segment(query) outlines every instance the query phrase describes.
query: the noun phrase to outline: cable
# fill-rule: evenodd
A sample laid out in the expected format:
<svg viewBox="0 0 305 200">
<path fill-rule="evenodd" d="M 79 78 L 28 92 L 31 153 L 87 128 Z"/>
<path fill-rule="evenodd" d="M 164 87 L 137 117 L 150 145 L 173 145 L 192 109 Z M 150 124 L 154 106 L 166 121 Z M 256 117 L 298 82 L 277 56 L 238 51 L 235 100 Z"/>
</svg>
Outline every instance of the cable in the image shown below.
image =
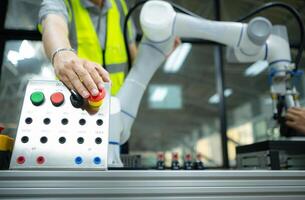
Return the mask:
<svg viewBox="0 0 305 200">
<path fill-rule="evenodd" d="M 148 1 L 149 0 L 143 0 L 136 3 L 131 9 L 130 7 L 129 11 L 126 16 L 124 22 L 123 30 L 124 38 L 124 42 L 127 55 L 128 69 L 129 72 L 132 66 L 131 59 L 131 57 L 130 52 L 128 46 L 128 36 L 127 32 L 128 21 L 133 12 L 140 6 Z M 185 14 L 187 14 L 198 18 L 202 18 L 202 17 L 174 3 L 170 3 L 174 8 L 175 10 Z"/>
<path fill-rule="evenodd" d="M 147 0 L 143 0 L 145 1 L 141 1 L 137 3 L 131 8 L 130 7 L 129 11 L 126 16 L 124 22 L 123 30 L 124 40 L 125 48 L 127 55 L 128 71 L 130 71 L 132 65 L 131 61 L 131 57 L 130 52 L 128 46 L 129 45 L 128 42 L 128 36 L 127 32 L 128 26 L 127 28 L 128 24 L 128 21 L 131 15 L 135 10 L 137 8 L 141 5 L 145 3 L 146 3 Z"/>
<path fill-rule="evenodd" d="M 283 8 L 289 11 L 295 18 L 296 19 L 300 29 L 300 44 L 298 50 L 298 52 L 295 59 L 295 67 L 294 71 L 297 71 L 302 57 L 302 53 L 304 49 L 304 24 L 300 15 L 300 14 L 295 8 L 288 4 L 279 2 L 269 2 L 271 3 L 267 3 L 255 9 L 245 16 L 244 16 L 237 20 L 237 22 L 240 22 L 245 20 L 267 9 L 278 7 Z"/>
</svg>

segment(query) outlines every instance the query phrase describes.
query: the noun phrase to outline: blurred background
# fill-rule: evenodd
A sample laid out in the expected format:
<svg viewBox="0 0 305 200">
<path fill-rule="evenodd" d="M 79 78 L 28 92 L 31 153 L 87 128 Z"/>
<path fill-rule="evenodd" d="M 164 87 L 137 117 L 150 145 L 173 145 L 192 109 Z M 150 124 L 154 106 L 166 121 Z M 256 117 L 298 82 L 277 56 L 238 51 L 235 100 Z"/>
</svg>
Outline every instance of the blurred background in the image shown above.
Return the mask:
<svg viewBox="0 0 305 200">
<path fill-rule="evenodd" d="M 268 73 L 267 66 L 251 67 L 251 63 L 245 64 L 230 64 L 225 61 L 224 54 L 219 53 L 218 48 L 225 49 L 217 44 L 201 40 L 190 40 L 182 38 L 183 43 L 172 56 L 157 72 L 150 83 L 142 101 L 137 119 L 132 130 L 132 136 L 124 149 L 131 154 L 140 154 L 143 159 L 142 165 L 149 166 L 155 165 L 157 152 L 164 152 L 167 161 L 166 165 L 170 166 L 171 152 L 178 152 L 180 156 L 190 152 L 194 156 L 200 153 L 206 166 L 214 168 L 223 167 L 228 163 L 230 167 L 235 167 L 235 146 L 278 137 L 278 130 L 273 130 L 271 103 L 269 94 Z M 38 13 L 41 0 L 0 0 L 0 7 L 0 113 L 0 123 L 7 127 L 6 132 L 14 138 L 16 131 L 26 85 L 28 79 L 55 79 L 52 66 L 45 56 L 41 41 L 41 37 L 37 30 Z M 257 7 L 271 1 L 263 0 L 237 0 L 233 1 L 223 0 L 177 0 L 173 2 L 205 18 L 213 20 L 233 21 L 245 15 Z M 268 18 L 273 24 L 281 24 L 287 26 L 289 38 L 292 49 L 292 57 L 294 58 L 299 40 L 299 30 L 295 19 L 287 11 L 272 7 L 272 12 L 266 11 L 258 15 Z M 225 105 L 221 105 L 216 83 L 221 75 L 216 69 L 215 65 L 219 60 L 223 61 Z M 305 1 L 297 0 L 281 1 L 293 5 L 301 14 L 304 21 L 305 18 Z M 304 96 L 304 76 L 299 81 L 298 89 L 301 94 L 301 104 L 305 107 Z M 138 19 L 139 9 L 132 15 L 137 28 L 139 42 L 142 34 Z M 125 0 L 131 8 L 138 0 Z M 305 63 L 304 54 L 300 65 L 302 70 Z M 226 124 L 221 127 L 221 116 Z M 227 138 L 222 135 L 226 133 Z M 223 150 L 227 147 L 227 152 Z"/>
</svg>

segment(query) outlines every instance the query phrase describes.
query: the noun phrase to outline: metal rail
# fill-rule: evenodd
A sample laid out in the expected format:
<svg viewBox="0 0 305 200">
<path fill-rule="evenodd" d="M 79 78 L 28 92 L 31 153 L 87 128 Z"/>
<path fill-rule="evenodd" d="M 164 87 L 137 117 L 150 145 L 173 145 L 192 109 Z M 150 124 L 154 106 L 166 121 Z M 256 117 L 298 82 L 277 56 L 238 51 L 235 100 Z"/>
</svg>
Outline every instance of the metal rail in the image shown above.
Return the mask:
<svg viewBox="0 0 305 200">
<path fill-rule="evenodd" d="M 113 171 L 0 171 L 0 199 L 102 199 L 203 199 L 271 199 L 305 199 L 305 171 L 155 171 L 151 170 L 135 171 L 119 171 Z"/>
</svg>

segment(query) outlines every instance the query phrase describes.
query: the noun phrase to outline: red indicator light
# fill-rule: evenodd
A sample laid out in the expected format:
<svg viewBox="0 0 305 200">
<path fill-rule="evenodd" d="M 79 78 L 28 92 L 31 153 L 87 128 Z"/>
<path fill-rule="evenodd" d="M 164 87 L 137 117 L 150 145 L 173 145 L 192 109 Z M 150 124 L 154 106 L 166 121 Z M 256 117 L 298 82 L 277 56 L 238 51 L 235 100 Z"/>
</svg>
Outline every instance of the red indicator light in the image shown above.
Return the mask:
<svg viewBox="0 0 305 200">
<path fill-rule="evenodd" d="M 39 156 L 39 158 L 38 156 L 36 160 L 37 164 L 43 164 L 45 162 L 45 158 L 43 156 Z"/>
<path fill-rule="evenodd" d="M 178 152 L 177 154 L 176 152 L 172 154 L 172 160 L 178 160 Z"/>
<path fill-rule="evenodd" d="M 157 159 L 160 161 L 164 161 L 164 154 L 161 152 L 160 151 L 157 155 Z"/>
<path fill-rule="evenodd" d="M 186 154 L 185 159 L 185 160 L 190 161 L 192 160 L 191 154 Z"/>
<path fill-rule="evenodd" d="M 25 162 L 25 157 L 23 156 L 19 156 L 16 160 L 17 163 L 20 164 L 24 164 Z"/>
</svg>

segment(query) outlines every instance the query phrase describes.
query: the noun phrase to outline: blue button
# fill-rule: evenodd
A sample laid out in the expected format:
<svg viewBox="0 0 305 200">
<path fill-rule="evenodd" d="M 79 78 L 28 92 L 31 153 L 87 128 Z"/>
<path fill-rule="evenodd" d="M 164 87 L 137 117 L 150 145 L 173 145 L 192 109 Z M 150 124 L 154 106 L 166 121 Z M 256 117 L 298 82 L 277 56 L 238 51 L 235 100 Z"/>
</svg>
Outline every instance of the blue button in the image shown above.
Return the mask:
<svg viewBox="0 0 305 200">
<path fill-rule="evenodd" d="M 101 162 L 101 158 L 99 157 L 95 157 L 93 160 L 94 164 L 100 164 Z"/>
<path fill-rule="evenodd" d="M 83 159 L 79 156 L 75 158 L 75 163 L 77 164 L 81 164 L 83 161 Z"/>
</svg>

